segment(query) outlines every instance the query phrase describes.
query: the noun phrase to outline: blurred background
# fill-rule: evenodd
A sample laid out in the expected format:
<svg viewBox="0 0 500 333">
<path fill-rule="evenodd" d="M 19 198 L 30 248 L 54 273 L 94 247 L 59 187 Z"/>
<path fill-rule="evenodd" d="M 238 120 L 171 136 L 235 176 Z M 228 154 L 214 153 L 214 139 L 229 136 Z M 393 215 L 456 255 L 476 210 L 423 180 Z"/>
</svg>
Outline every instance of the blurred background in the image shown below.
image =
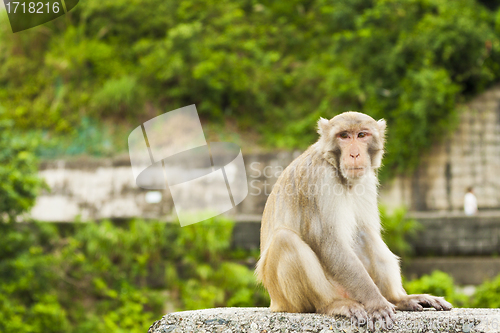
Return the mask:
<svg viewBox="0 0 500 333">
<path fill-rule="evenodd" d="M 456 307 L 499 307 L 500 299 L 500 149 L 500 1 L 458 0 L 295 0 L 285 1 L 137 0 L 85 0 L 57 20 L 13 34 L 4 7 L 0 8 L 0 332 L 143 332 L 166 312 L 222 306 L 269 306 L 269 297 L 254 279 L 253 269 L 258 256 L 260 218 L 268 194 L 282 169 L 318 138 L 315 126 L 319 116 L 329 118 L 350 109 L 388 120 L 388 130 L 385 163 L 381 171 L 381 212 L 386 242 L 402 259 L 406 291 L 446 296 Z M 127 150 L 127 137 L 134 128 L 157 115 L 195 103 L 208 141 L 234 142 L 242 148 L 249 184 L 249 196 L 228 215 L 180 228 L 168 190 L 152 194 L 135 186 Z M 465 193 L 471 188 L 479 210 L 464 214 Z"/>
</svg>

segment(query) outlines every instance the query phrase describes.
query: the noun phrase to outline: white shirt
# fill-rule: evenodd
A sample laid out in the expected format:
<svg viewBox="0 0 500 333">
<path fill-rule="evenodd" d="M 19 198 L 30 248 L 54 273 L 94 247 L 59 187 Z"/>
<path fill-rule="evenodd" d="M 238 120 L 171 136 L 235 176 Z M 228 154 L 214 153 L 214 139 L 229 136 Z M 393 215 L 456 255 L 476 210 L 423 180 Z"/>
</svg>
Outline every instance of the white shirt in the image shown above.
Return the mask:
<svg viewBox="0 0 500 333">
<path fill-rule="evenodd" d="M 464 211 L 466 215 L 475 215 L 477 212 L 477 200 L 474 194 L 470 192 L 469 192 L 465 194 L 464 201 Z"/>
</svg>

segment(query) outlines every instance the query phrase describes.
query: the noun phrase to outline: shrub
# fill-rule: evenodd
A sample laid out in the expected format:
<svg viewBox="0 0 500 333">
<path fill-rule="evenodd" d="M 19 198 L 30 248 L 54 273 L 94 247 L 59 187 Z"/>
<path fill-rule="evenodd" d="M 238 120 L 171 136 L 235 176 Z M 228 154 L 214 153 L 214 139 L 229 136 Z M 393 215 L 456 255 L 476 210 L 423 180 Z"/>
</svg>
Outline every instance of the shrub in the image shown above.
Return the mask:
<svg viewBox="0 0 500 333">
<path fill-rule="evenodd" d="M 13 122 L 8 120 L 0 120 L 0 223 L 5 222 L 11 222 L 15 221 L 16 217 L 30 209 L 34 205 L 36 196 L 39 191 L 43 186 L 43 182 L 38 176 L 38 165 L 37 160 L 33 152 L 38 144 L 35 140 L 31 139 L 27 135 L 22 135 L 13 128 Z M 0 116 L 3 114 L 0 104 Z"/>
<path fill-rule="evenodd" d="M 406 213 L 406 209 L 402 207 L 395 209 L 393 213 L 389 215 L 385 206 L 379 206 L 382 228 L 382 235 L 385 242 L 391 250 L 394 253 L 402 258 L 408 257 L 414 252 L 409 241 L 412 237 L 414 237 L 421 226 L 416 220 L 407 218 L 405 217 Z"/>
<path fill-rule="evenodd" d="M 405 290 L 410 294 L 430 294 L 434 296 L 442 296 L 456 307 L 466 307 L 469 303 L 469 299 L 466 295 L 456 292 L 456 287 L 454 284 L 453 278 L 448 274 L 438 270 L 434 270 L 430 275 L 424 275 L 420 278 L 404 283 Z"/>
<path fill-rule="evenodd" d="M 181 228 L 178 224 L 138 220 L 115 224 L 109 221 L 78 223 L 64 227 L 64 233 L 54 225 L 47 223 L 0 224 L 0 331 L 28 333 L 145 332 L 150 324 L 166 312 L 166 303 L 171 308 L 183 310 L 222 306 L 264 306 L 269 304 L 267 293 L 258 287 L 251 269 L 230 259 L 237 256 L 241 260 L 244 256 L 242 249 L 235 256 L 229 248 L 234 223 L 226 219 L 216 218 Z"/>
<path fill-rule="evenodd" d="M 472 305 L 473 307 L 484 308 L 500 308 L 500 274 L 496 278 L 491 281 L 486 281 L 481 285 L 477 288 L 473 296 Z"/>
</svg>

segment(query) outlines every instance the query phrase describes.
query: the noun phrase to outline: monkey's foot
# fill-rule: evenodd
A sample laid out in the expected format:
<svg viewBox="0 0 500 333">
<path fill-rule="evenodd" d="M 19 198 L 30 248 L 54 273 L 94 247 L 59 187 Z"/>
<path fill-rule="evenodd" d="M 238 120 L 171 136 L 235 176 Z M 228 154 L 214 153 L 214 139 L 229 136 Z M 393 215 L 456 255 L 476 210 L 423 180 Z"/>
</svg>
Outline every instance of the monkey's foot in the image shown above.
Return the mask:
<svg viewBox="0 0 500 333">
<path fill-rule="evenodd" d="M 406 296 L 396 303 L 396 310 L 407 311 L 420 311 L 424 308 L 434 308 L 441 311 L 447 311 L 451 310 L 453 306 L 442 297 L 437 297 L 425 294 L 417 294 L 413 295 L 408 295 Z"/>
<path fill-rule="evenodd" d="M 335 315 L 339 315 L 347 317 L 361 324 L 366 323 L 368 319 L 368 316 L 362 304 L 356 301 L 349 299 L 335 299 L 325 307 L 316 311 L 319 313 L 325 314 L 333 316 Z"/>
</svg>

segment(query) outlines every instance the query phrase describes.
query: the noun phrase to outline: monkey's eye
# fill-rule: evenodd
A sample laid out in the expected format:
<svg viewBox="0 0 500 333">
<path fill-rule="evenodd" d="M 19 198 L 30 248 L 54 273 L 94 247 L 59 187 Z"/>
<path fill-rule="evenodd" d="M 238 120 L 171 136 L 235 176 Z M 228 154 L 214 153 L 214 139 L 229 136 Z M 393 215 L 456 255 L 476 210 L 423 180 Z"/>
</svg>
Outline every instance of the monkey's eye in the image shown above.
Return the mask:
<svg viewBox="0 0 500 333">
<path fill-rule="evenodd" d="M 347 132 L 343 132 L 339 134 L 339 137 L 343 139 L 347 139 L 349 136 Z"/>
<path fill-rule="evenodd" d="M 359 133 L 358 134 L 358 138 L 363 138 L 367 136 L 367 133 L 365 132 L 361 132 Z"/>
</svg>

